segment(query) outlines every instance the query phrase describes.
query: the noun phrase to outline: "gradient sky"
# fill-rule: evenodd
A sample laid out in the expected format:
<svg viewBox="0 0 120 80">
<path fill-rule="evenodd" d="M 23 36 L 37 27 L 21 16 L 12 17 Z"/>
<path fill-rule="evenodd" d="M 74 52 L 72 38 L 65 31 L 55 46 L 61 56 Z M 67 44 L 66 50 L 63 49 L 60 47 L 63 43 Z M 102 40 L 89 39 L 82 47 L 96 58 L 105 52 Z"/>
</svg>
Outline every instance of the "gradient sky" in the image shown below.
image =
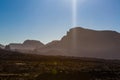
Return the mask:
<svg viewBox="0 0 120 80">
<path fill-rule="evenodd" d="M 74 27 L 72 23 L 72 0 L 0 0 L 0 44 L 2 44 L 17 43 L 22 42 L 27 39 L 38 40 L 45 43 L 49 42 L 53 40 L 61 39 L 62 36 L 66 34 L 66 30 L 67 32 L 70 28 Z M 84 28 L 88 28 L 98 30 L 112 30 L 120 32 L 120 0 L 78 0 L 77 3 L 77 24 L 78 26 L 82 26 Z"/>
</svg>

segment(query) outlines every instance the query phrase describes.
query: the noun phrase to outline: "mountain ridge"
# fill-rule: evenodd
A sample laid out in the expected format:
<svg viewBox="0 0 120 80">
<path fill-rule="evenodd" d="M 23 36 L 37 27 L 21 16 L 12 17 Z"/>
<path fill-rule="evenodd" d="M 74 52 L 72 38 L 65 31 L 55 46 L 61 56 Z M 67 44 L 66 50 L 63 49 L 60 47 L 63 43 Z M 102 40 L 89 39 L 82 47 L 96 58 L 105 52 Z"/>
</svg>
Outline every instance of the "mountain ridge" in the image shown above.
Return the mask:
<svg viewBox="0 0 120 80">
<path fill-rule="evenodd" d="M 74 27 L 76 28 L 71 28 L 68 32 L 67 30 L 67 34 L 60 39 L 62 40 L 57 40 L 50 42 L 49 43 L 45 45 L 39 41 L 33 40 L 27 40 L 23 42 L 23 44 L 17 44 L 20 45 L 22 48 L 24 44 L 27 45 L 27 47 L 32 46 L 36 46 L 38 43 L 38 47 L 31 48 L 33 49 L 29 51 L 26 52 L 30 53 L 29 52 L 37 54 L 48 55 L 56 55 L 69 56 L 84 57 L 88 57 L 105 58 L 115 59 L 114 58 L 120 59 L 120 33 L 119 33 L 115 31 L 105 30 L 101 31 L 89 29 L 87 29 L 80 27 Z M 20 51 L 18 50 L 17 50 L 18 52 Z M 31 43 L 32 42 L 34 43 Z"/>
<path fill-rule="evenodd" d="M 35 48 L 44 46 L 44 44 L 39 41 L 35 40 L 26 40 L 22 43 L 11 43 L 5 47 L 6 50 L 19 51 L 17 52 L 29 53 L 35 49 Z"/>
</svg>

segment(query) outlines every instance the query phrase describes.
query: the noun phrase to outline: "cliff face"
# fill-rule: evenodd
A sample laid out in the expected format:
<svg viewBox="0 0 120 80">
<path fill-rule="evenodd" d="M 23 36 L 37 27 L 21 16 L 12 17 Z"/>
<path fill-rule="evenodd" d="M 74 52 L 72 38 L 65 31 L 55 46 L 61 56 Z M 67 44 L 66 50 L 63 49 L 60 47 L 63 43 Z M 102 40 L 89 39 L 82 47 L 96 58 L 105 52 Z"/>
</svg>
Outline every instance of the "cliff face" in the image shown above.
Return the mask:
<svg viewBox="0 0 120 80">
<path fill-rule="evenodd" d="M 117 59 L 115 58 L 119 59 L 120 57 L 120 33 L 118 33 L 114 31 L 98 31 L 86 29 L 78 27 L 77 28 L 73 28 L 69 30 L 65 36 L 59 41 L 54 41 L 48 44 L 41 48 L 35 50 L 39 53 L 39 52 L 43 52 L 43 54 L 49 54 L 47 55 L 54 53 L 53 56 L 54 54 L 61 55 L 70 56 L 85 57 L 89 57 L 104 58 Z"/>
<path fill-rule="evenodd" d="M 69 52 L 73 55 L 78 56 L 93 57 L 108 58 L 120 58 L 119 55 L 120 57 L 120 33 L 118 33 L 114 31 L 97 31 L 86 29 L 81 28 L 77 27 L 79 28 L 74 28 L 69 31 L 66 36 L 64 36 L 61 40 L 61 46 L 62 46 L 68 50 L 68 52 Z"/>
</svg>

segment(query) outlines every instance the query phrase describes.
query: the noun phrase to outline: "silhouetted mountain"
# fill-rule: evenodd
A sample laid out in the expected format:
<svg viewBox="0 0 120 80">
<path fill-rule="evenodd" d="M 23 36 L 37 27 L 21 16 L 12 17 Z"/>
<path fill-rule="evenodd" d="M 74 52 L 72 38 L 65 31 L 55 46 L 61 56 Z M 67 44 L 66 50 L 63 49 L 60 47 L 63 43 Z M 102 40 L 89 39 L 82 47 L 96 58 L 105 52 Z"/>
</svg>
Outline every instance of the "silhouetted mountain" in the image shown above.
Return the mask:
<svg viewBox="0 0 120 80">
<path fill-rule="evenodd" d="M 32 53 L 30 52 L 37 48 L 44 46 L 44 44 L 39 41 L 33 40 L 27 40 L 22 43 L 24 44 L 20 44 L 12 43 L 6 46 L 7 51 L 8 50 L 20 52 L 27 53 L 29 53 L 27 52 Z"/>
<path fill-rule="evenodd" d="M 38 52 L 43 52 L 43 53 L 48 55 L 54 53 L 54 55 L 63 55 L 70 56 L 85 57 L 89 57 L 106 58 L 114 59 L 115 58 L 120 59 L 120 33 L 118 33 L 114 31 L 98 31 L 77 27 L 75 28 L 70 29 L 70 31 L 68 31 L 66 36 L 65 36 L 59 41 L 54 41 L 48 44 L 43 47 L 36 50 Z"/>
</svg>

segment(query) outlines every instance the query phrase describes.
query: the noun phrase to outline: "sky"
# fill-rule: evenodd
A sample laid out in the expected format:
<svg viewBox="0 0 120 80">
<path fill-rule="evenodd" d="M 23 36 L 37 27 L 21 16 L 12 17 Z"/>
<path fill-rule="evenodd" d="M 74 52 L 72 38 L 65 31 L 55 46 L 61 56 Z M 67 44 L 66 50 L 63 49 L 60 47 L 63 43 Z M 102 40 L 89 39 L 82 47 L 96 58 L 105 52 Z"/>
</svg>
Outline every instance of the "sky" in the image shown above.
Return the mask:
<svg viewBox="0 0 120 80">
<path fill-rule="evenodd" d="M 115 31 L 120 32 L 120 0 L 77 0 L 76 8 L 76 10 L 73 10 L 73 0 L 0 0 L 0 44 L 4 44 L 5 45 L 11 43 L 21 43 L 25 40 L 27 39 L 38 40 L 46 44 L 47 43 L 53 40 L 60 40 L 66 33 L 70 28 L 74 27 L 79 26 L 86 28 L 97 30 L 111 30 Z M 74 18 L 73 17 L 74 13 L 76 13 L 76 25 L 74 26 L 73 23 Z M 75 11 L 77 12 L 72 12 Z"/>
</svg>

